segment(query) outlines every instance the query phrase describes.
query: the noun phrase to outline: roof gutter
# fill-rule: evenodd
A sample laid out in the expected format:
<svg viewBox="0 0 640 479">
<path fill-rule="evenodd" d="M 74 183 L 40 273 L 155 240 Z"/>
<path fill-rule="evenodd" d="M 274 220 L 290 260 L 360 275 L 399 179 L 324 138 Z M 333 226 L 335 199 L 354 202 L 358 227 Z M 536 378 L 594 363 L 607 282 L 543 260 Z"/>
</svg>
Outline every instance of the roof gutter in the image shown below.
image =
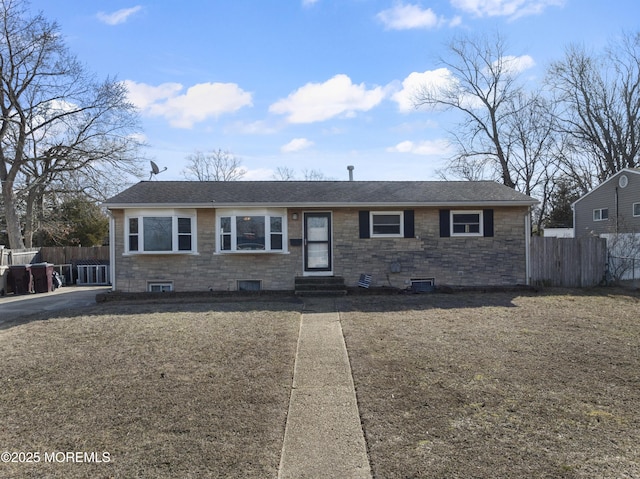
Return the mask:
<svg viewBox="0 0 640 479">
<path fill-rule="evenodd" d="M 322 202 L 282 203 L 278 202 L 268 203 L 264 202 L 254 203 L 218 203 L 214 202 L 204 203 L 109 203 L 102 204 L 108 209 L 112 209 L 171 208 L 193 208 L 197 209 L 216 208 L 298 208 L 360 208 L 383 207 L 498 207 L 502 206 L 511 207 L 516 206 L 529 207 L 539 203 L 539 200 L 527 201 L 462 201 L 438 202 Z"/>
</svg>

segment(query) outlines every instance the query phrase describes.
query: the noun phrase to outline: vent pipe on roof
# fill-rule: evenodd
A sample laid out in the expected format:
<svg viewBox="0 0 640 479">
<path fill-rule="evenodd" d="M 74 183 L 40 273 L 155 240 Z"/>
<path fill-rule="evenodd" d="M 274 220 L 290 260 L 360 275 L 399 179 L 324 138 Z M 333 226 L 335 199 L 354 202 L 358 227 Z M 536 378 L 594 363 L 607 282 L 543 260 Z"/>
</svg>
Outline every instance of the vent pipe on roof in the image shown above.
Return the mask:
<svg viewBox="0 0 640 479">
<path fill-rule="evenodd" d="M 354 166 L 352 165 L 348 165 L 347 168 L 349 172 L 349 181 L 353 181 L 353 174 Z"/>
</svg>

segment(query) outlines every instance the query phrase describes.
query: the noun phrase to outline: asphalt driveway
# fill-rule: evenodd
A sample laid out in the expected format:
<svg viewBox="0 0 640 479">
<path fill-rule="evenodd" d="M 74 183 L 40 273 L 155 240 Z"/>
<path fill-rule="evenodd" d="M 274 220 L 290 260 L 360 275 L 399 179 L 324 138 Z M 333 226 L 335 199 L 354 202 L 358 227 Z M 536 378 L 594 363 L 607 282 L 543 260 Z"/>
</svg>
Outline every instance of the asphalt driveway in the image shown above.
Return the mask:
<svg viewBox="0 0 640 479">
<path fill-rule="evenodd" d="M 11 294 L 0 297 L 0 324 L 14 320 L 20 316 L 36 313 L 62 310 L 80 308 L 93 305 L 97 302 L 95 299 L 97 294 L 110 290 L 110 286 L 68 286 L 59 288 L 52 292 L 35 294 L 21 295 L 15 295 Z"/>
</svg>

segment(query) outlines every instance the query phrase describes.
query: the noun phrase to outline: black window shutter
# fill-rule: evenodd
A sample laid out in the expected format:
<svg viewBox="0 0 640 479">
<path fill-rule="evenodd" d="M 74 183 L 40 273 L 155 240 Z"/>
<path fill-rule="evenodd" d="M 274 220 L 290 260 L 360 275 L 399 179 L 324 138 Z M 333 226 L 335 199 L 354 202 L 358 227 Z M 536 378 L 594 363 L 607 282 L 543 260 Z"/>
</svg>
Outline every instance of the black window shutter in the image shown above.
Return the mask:
<svg viewBox="0 0 640 479">
<path fill-rule="evenodd" d="M 440 210 L 440 237 L 450 237 L 450 210 Z"/>
<path fill-rule="evenodd" d="M 369 211 L 361 210 L 359 213 L 359 236 L 361 239 L 366 238 L 370 238 L 370 218 Z"/>
<path fill-rule="evenodd" d="M 414 210 L 404 210 L 404 238 L 411 238 L 415 237 L 414 213 Z"/>
<path fill-rule="evenodd" d="M 485 237 L 494 237 L 494 209 L 483 209 L 483 233 Z"/>
</svg>

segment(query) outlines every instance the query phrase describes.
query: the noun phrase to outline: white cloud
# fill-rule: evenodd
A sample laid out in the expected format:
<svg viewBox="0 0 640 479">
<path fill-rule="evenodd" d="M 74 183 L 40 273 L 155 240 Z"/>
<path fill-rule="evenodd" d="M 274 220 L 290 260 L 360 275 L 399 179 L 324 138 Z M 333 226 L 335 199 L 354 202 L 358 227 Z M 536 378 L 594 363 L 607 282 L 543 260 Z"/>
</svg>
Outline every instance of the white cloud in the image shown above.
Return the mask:
<svg viewBox="0 0 640 479">
<path fill-rule="evenodd" d="M 441 139 L 435 140 L 426 140 L 418 142 L 408 141 L 403 141 L 392 147 L 387 148 L 387 152 L 398 153 L 407 153 L 424 156 L 442 156 L 450 154 L 451 146 L 447 140 Z"/>
<path fill-rule="evenodd" d="M 314 142 L 309 140 L 305 138 L 295 138 L 285 145 L 280 148 L 283 153 L 287 153 L 299 151 L 309 148 L 314 145 Z"/>
<path fill-rule="evenodd" d="M 349 117 L 354 116 L 357 111 L 367 111 L 378 105 L 384 97 L 384 92 L 382 88 L 378 87 L 368 90 L 364 84 L 355 85 L 347 75 L 339 74 L 323 83 L 309 83 L 290 94 L 287 98 L 282 99 L 271 105 L 269 109 L 271 113 L 287 115 L 287 121 L 291 123 L 310 123 L 327 120 L 337 116 L 344 115 Z"/>
<path fill-rule="evenodd" d="M 515 75 L 526 70 L 535 67 L 535 61 L 529 55 L 517 56 L 509 56 L 511 55 L 502 57 L 502 66 L 505 72 L 506 73 Z"/>
<path fill-rule="evenodd" d="M 444 68 L 440 68 L 435 70 L 429 70 L 421 73 L 417 72 L 413 72 L 402 81 L 402 88 L 392 95 L 392 100 L 397 102 L 400 112 L 409 112 L 415 110 L 415 100 L 420 91 L 424 89 L 440 89 L 452 84 L 455 81 L 448 69 Z"/>
<path fill-rule="evenodd" d="M 456 27 L 461 25 L 462 23 L 462 17 L 460 16 L 454 16 L 449 22 L 449 26 L 452 27 Z"/>
<path fill-rule="evenodd" d="M 452 6 L 465 12 L 473 14 L 479 17 L 506 16 L 513 20 L 522 17 L 542 13 L 547 7 L 554 6 L 563 6 L 567 0 L 451 0 Z"/>
<path fill-rule="evenodd" d="M 129 17 L 141 10 L 142 6 L 139 5 L 134 7 L 119 10 L 112 13 L 98 12 L 96 16 L 100 21 L 106 24 L 111 25 L 116 25 L 124 23 L 129 19 Z"/>
<path fill-rule="evenodd" d="M 384 24 L 386 29 L 393 30 L 401 30 L 421 28 L 435 28 L 444 22 L 443 17 L 439 17 L 429 8 L 423 10 L 420 6 L 416 5 L 398 3 L 390 9 L 384 10 L 377 14 L 377 18 Z"/>
<path fill-rule="evenodd" d="M 235 122 L 225 127 L 225 133 L 236 133 L 250 135 L 270 135 L 278 132 L 280 129 L 262 120 L 257 120 L 255 121 L 246 123 L 241 121 Z"/>
<path fill-rule="evenodd" d="M 130 81 L 125 81 L 129 100 L 141 110 L 143 114 L 167 119 L 171 126 L 178 128 L 192 128 L 194 124 L 212 118 L 216 118 L 222 114 L 234 112 L 245 106 L 252 106 L 252 94 L 243 90 L 233 83 L 200 83 L 189 88 L 183 93 L 183 85 L 176 83 L 167 83 L 156 86 Z"/>
<path fill-rule="evenodd" d="M 154 103 L 176 95 L 184 88 L 180 83 L 166 83 L 156 86 L 126 80 L 124 82 L 128 92 L 128 98 L 134 105 L 142 110 L 145 110 L 151 107 Z"/>
<path fill-rule="evenodd" d="M 273 180 L 274 171 L 272 169 L 262 168 L 258 168 L 256 169 L 247 169 L 245 174 L 242 178 L 242 180 L 249 181 L 264 181 Z"/>
<path fill-rule="evenodd" d="M 302 0 L 302 6 L 305 7 L 310 7 L 317 3 L 319 1 L 317 0 Z"/>
</svg>

